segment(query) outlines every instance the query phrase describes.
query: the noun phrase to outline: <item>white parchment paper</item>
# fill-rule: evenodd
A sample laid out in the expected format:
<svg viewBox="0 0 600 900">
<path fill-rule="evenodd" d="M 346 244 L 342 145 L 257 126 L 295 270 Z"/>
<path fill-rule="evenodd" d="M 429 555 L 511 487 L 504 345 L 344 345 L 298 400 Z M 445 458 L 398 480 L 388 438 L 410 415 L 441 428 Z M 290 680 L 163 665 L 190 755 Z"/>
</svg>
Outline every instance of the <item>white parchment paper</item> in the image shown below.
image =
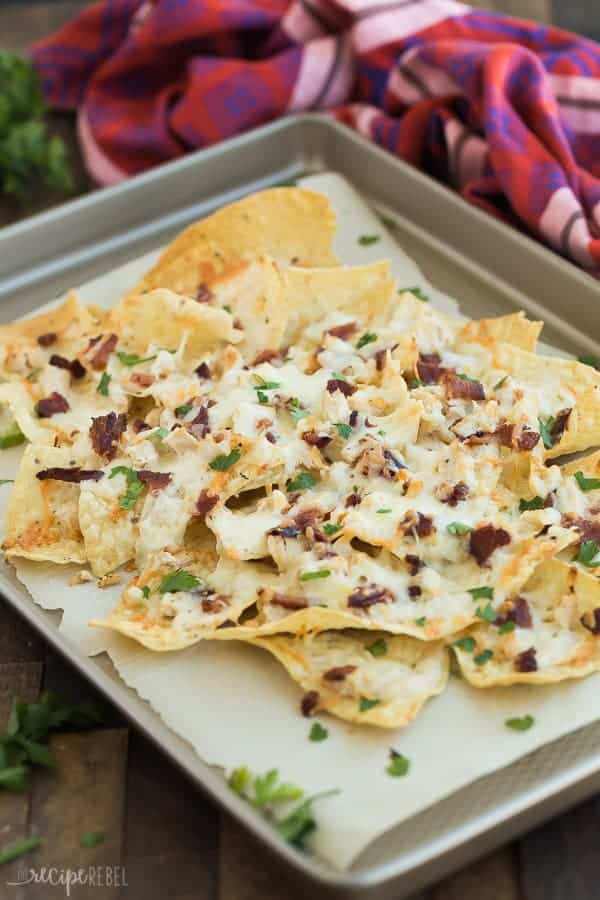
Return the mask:
<svg viewBox="0 0 600 900">
<path fill-rule="evenodd" d="M 453 677 L 445 694 L 429 703 L 421 716 L 408 729 L 392 732 L 349 725 L 323 715 L 319 717 L 329 730 L 329 739 L 318 744 L 308 741 L 309 722 L 298 713 L 301 693 L 277 662 L 260 650 L 243 645 L 206 642 L 182 652 L 156 654 L 107 631 L 88 628 L 88 619 L 104 615 L 116 602 L 121 586 L 101 591 L 93 582 L 72 589 L 66 586 L 76 568 L 18 562 L 16 573 L 35 601 L 45 608 L 65 610 L 60 628 L 73 647 L 73 653 L 96 655 L 106 650 L 124 681 L 138 692 L 176 733 L 188 741 L 203 760 L 228 770 L 244 764 L 257 773 L 277 767 L 285 780 L 296 782 L 310 794 L 336 787 L 340 793 L 320 802 L 316 810 L 319 826 L 313 837 L 313 850 L 339 870 L 347 867 L 366 846 L 380 834 L 477 779 L 507 765 L 535 749 L 600 717 L 600 676 L 544 688 L 524 687 L 478 691 Z M 323 175 L 305 179 L 304 183 L 328 194 L 338 212 L 338 252 L 343 261 L 352 265 L 389 256 L 402 286 L 419 286 L 429 293 L 437 309 L 453 314 L 457 307 L 446 295 L 432 288 L 415 265 L 400 249 L 350 186 L 338 176 Z M 108 306 L 148 268 L 156 254 L 151 254 L 82 286 L 82 300 Z M 411 771 L 406 778 L 392 778 L 385 773 L 390 746 L 411 758 Z M 510 732 L 504 725 L 506 717 L 534 714 L 536 725 L 526 733 Z M 0 478 L 13 478 L 20 452 L 0 453 Z M 361 234 L 381 234 L 380 242 L 363 248 L 357 241 Z M 9 485 L 0 487 L 0 517 L 4 517 Z"/>
</svg>

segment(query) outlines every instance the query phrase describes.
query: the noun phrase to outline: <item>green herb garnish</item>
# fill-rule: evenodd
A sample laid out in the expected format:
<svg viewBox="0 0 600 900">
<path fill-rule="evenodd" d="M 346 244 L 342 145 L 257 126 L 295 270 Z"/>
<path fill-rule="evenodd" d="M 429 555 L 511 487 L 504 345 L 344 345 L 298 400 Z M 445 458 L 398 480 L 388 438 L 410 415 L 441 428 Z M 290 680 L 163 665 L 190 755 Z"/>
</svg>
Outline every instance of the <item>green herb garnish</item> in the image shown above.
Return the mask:
<svg viewBox="0 0 600 900">
<path fill-rule="evenodd" d="M 167 428 L 162 427 L 158 427 L 158 428 L 151 432 L 148 436 L 149 438 L 161 441 L 168 436 L 169 432 Z"/>
<path fill-rule="evenodd" d="M 349 439 L 352 433 L 352 428 L 349 424 L 341 423 L 335 423 L 336 430 L 341 437 L 346 440 Z"/>
<path fill-rule="evenodd" d="M 460 522 L 451 522 L 447 527 L 447 532 L 453 535 L 462 536 L 473 531 L 473 528 L 470 526 Z"/>
<path fill-rule="evenodd" d="M 377 334 L 373 332 L 366 331 L 361 335 L 356 344 L 356 349 L 360 349 L 365 346 L 373 342 L 376 342 L 378 338 Z"/>
<path fill-rule="evenodd" d="M 315 486 L 318 480 L 309 472 L 304 471 L 299 473 L 287 483 L 287 488 L 288 492 L 294 492 L 309 489 Z"/>
<path fill-rule="evenodd" d="M 380 508 L 375 512 L 378 514 L 387 514 L 392 512 L 392 508 Z"/>
<path fill-rule="evenodd" d="M 25 437 L 16 421 L 6 430 L 6 431 L 0 434 L 0 449 L 6 449 L 20 445 L 25 442 Z"/>
<path fill-rule="evenodd" d="M 482 666 L 486 664 L 489 660 L 493 658 L 493 650 L 485 649 L 479 654 L 474 657 L 474 661 L 477 666 Z"/>
<path fill-rule="evenodd" d="M 309 735 L 309 740 L 313 742 L 320 742 L 324 740 L 328 737 L 328 730 L 323 727 L 319 722 L 314 722 L 310 730 Z"/>
<path fill-rule="evenodd" d="M 112 377 L 108 372 L 103 372 L 98 383 L 96 390 L 98 393 L 104 396 L 109 396 L 109 385 Z"/>
<path fill-rule="evenodd" d="M 14 479 L 0 479 L 0 485 L 3 485 L 9 483 L 14 483 Z"/>
<path fill-rule="evenodd" d="M 598 541 L 592 540 L 581 542 L 577 555 L 574 557 L 574 561 L 579 562 L 588 567 L 594 568 L 600 566 L 600 561 L 594 563 L 594 560 L 599 550 Z"/>
<path fill-rule="evenodd" d="M 477 607 L 475 615 L 479 618 L 490 623 L 495 622 L 497 615 L 490 602 L 484 608 L 480 607 Z"/>
<path fill-rule="evenodd" d="M 133 469 L 125 466 L 117 466 L 112 468 L 109 477 L 111 479 L 120 473 L 125 476 L 127 483 L 127 487 L 126 492 L 119 497 L 119 505 L 121 509 L 128 510 L 132 509 L 135 505 L 145 486 L 144 484 Z"/>
<path fill-rule="evenodd" d="M 552 436 L 552 429 L 555 423 L 555 417 L 550 416 L 546 419 L 538 418 L 540 432 L 545 449 L 551 449 L 554 445 L 554 440 Z"/>
<path fill-rule="evenodd" d="M 324 532 L 329 536 L 334 535 L 342 529 L 342 525 L 335 523 L 326 523 L 323 527 Z"/>
<path fill-rule="evenodd" d="M 222 472 L 226 471 L 238 462 L 241 456 L 241 451 L 237 448 L 232 450 L 229 454 L 223 454 L 218 456 L 209 463 L 209 467 L 213 470 Z"/>
<path fill-rule="evenodd" d="M 291 398 L 288 402 L 287 407 L 290 415 L 294 421 L 298 421 L 305 417 L 309 414 L 309 411 L 300 406 L 299 400 L 296 398 Z"/>
<path fill-rule="evenodd" d="M 105 838 L 104 832 L 88 832 L 81 835 L 80 840 L 80 846 L 83 848 L 93 848 L 103 843 Z"/>
<path fill-rule="evenodd" d="M 193 408 L 191 404 L 183 404 L 179 406 L 174 410 L 176 418 L 182 418 L 188 414 Z"/>
<path fill-rule="evenodd" d="M 582 471 L 577 471 L 574 476 L 580 489 L 585 492 L 600 489 L 600 479 L 596 478 L 587 478 Z"/>
<path fill-rule="evenodd" d="M 34 849 L 40 846 L 42 842 L 40 838 L 36 836 L 21 839 L 5 847 L 0 850 L 0 866 L 8 863 L 24 855 Z"/>
<path fill-rule="evenodd" d="M 159 587 L 159 593 L 164 594 L 168 592 L 186 592 L 195 590 L 202 584 L 201 579 L 183 569 L 177 569 L 176 571 L 165 576 L 162 580 Z"/>
<path fill-rule="evenodd" d="M 498 381 L 494 384 L 493 389 L 493 390 L 497 390 L 501 388 L 505 383 L 507 380 L 509 376 L 505 375 Z"/>
<path fill-rule="evenodd" d="M 145 599 L 148 599 L 150 596 L 150 588 L 147 584 L 141 588 L 142 594 Z"/>
<path fill-rule="evenodd" d="M 302 573 L 299 577 L 299 581 L 307 581 L 326 578 L 331 575 L 331 571 L 327 569 L 321 569 Z"/>
<path fill-rule="evenodd" d="M 374 657 L 379 657 L 387 654 L 387 641 L 383 638 L 379 638 L 371 644 L 366 647 L 369 653 Z"/>
<path fill-rule="evenodd" d="M 505 634 L 510 633 L 514 631 L 516 627 L 515 623 L 510 620 L 500 625 L 499 630 L 499 634 Z"/>
<path fill-rule="evenodd" d="M 528 731 L 535 723 L 534 717 L 528 714 L 523 717 L 510 718 L 504 721 L 507 728 L 518 731 Z"/>
<path fill-rule="evenodd" d="M 366 712 L 380 704 L 381 701 L 377 699 L 372 699 L 361 697 L 359 701 L 359 712 Z"/>
<path fill-rule="evenodd" d="M 545 503 L 544 499 L 538 496 L 534 496 L 531 500 L 527 500 L 522 498 L 519 501 L 519 512 L 543 509 Z"/>
<path fill-rule="evenodd" d="M 386 769 L 386 773 L 394 777 L 402 777 L 408 774 L 410 767 L 410 760 L 403 755 L 391 749 L 390 754 L 390 761 Z"/>
<path fill-rule="evenodd" d="M 374 244 L 380 241 L 380 236 L 376 235 L 361 235 L 358 240 L 359 245 L 364 246 L 369 246 Z"/>
<path fill-rule="evenodd" d="M 426 617 L 424 616 L 419 618 L 415 619 L 415 624 L 420 627 L 425 627 L 426 623 Z"/>
<path fill-rule="evenodd" d="M 257 383 L 253 386 L 255 390 L 260 390 L 265 391 L 270 390 L 274 390 L 281 387 L 281 383 L 273 381 L 267 381 L 259 375 L 255 373 L 253 377 Z"/>
<path fill-rule="evenodd" d="M 405 288 L 398 288 L 398 293 L 410 292 L 411 293 L 420 300 L 424 302 L 429 302 L 430 298 L 421 288 L 417 286 Z"/>
<path fill-rule="evenodd" d="M 486 599 L 493 599 L 494 593 L 494 588 L 486 586 L 481 587 L 473 588 L 466 591 L 471 594 L 473 600 Z"/>
<path fill-rule="evenodd" d="M 156 359 L 156 354 L 151 355 L 146 357 L 142 357 L 135 353 L 128 353 L 124 351 L 118 351 L 117 355 L 122 365 L 128 367 L 132 367 L 142 363 Z"/>
<path fill-rule="evenodd" d="M 471 653 L 474 651 L 476 644 L 475 638 L 468 636 L 462 638 L 455 641 L 453 645 L 466 652 Z"/>
</svg>

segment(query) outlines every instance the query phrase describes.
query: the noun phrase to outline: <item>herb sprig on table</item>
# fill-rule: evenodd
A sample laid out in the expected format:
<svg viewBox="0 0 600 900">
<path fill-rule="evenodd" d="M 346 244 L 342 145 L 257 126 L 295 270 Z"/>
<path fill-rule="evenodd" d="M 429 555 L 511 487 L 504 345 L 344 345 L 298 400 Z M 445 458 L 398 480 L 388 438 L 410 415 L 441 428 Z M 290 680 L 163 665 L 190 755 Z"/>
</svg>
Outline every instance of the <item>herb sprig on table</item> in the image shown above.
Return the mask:
<svg viewBox="0 0 600 900">
<path fill-rule="evenodd" d="M 72 186 L 65 146 L 60 137 L 48 137 L 44 120 L 46 107 L 37 73 L 29 61 L 10 51 L 0 49 L 0 193 L 22 199 L 34 189 L 40 182 L 53 189 L 67 192 Z"/>
</svg>

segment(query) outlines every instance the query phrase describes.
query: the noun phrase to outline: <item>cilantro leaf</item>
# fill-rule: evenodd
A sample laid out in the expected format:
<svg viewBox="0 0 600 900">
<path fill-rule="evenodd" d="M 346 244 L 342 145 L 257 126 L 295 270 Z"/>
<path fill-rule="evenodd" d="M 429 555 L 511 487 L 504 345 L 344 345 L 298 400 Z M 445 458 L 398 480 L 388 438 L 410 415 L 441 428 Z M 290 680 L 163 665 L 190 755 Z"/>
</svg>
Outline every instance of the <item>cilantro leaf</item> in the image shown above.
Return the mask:
<svg viewBox="0 0 600 900">
<path fill-rule="evenodd" d="M 380 235 L 365 235 L 360 236 L 358 240 L 359 245 L 364 246 L 369 246 L 374 244 L 380 241 Z"/>
<path fill-rule="evenodd" d="M 163 577 L 159 587 L 159 593 L 162 594 L 169 592 L 192 591 L 199 587 L 202 584 L 201 579 L 181 568 Z"/>
<path fill-rule="evenodd" d="M 476 644 L 475 638 L 468 636 L 462 638 L 455 641 L 453 645 L 466 652 L 471 653 L 474 651 Z"/>
<path fill-rule="evenodd" d="M 583 541 L 580 546 L 577 554 L 573 560 L 579 562 L 588 567 L 594 568 L 600 566 L 600 561 L 594 561 L 599 549 L 597 541 L 593 540 Z"/>
<path fill-rule="evenodd" d="M 494 384 L 493 389 L 494 390 L 498 390 L 504 385 L 507 380 L 509 376 L 505 375 Z"/>
<path fill-rule="evenodd" d="M 105 838 L 104 832 L 88 832 L 81 835 L 80 840 L 80 846 L 83 848 L 93 848 L 103 843 Z"/>
<path fill-rule="evenodd" d="M 254 378 L 256 382 L 254 386 L 254 390 L 260 390 L 265 391 L 270 390 L 274 390 L 281 387 L 281 383 L 273 381 L 267 381 L 257 374 L 254 374 Z"/>
<path fill-rule="evenodd" d="M 128 367 L 132 367 L 142 363 L 156 359 L 156 354 L 150 355 L 146 357 L 142 357 L 135 353 L 128 353 L 124 351 L 118 351 L 117 355 L 122 365 Z"/>
<path fill-rule="evenodd" d="M 510 620 L 500 625 L 499 630 L 499 634 L 505 634 L 510 633 L 514 631 L 517 625 L 512 621 Z"/>
<path fill-rule="evenodd" d="M 209 463 L 210 468 L 216 471 L 226 471 L 238 462 L 241 456 L 241 451 L 237 448 L 232 450 L 229 454 L 223 455 L 224 454 L 218 456 Z"/>
<path fill-rule="evenodd" d="M 479 618 L 492 624 L 496 619 L 496 612 L 489 601 L 485 608 L 477 607 L 475 615 Z"/>
<path fill-rule="evenodd" d="M 97 386 L 96 391 L 100 394 L 104 396 L 109 396 L 109 385 L 112 378 L 110 374 L 105 371 L 102 374 Z"/>
<path fill-rule="evenodd" d="M 257 392 L 257 400 L 259 403 L 264 405 L 269 403 L 269 398 L 267 394 L 262 391 L 263 390 L 258 389 Z"/>
<path fill-rule="evenodd" d="M 336 430 L 341 437 L 346 440 L 349 439 L 352 433 L 352 428 L 349 424 L 341 423 L 335 423 Z"/>
<path fill-rule="evenodd" d="M 415 619 L 415 624 L 420 627 L 425 627 L 427 621 L 425 616 Z"/>
<path fill-rule="evenodd" d="M 390 761 L 386 769 L 386 773 L 394 777 L 402 777 L 408 774 L 410 767 L 410 761 L 408 758 L 392 749 L 390 752 Z"/>
<path fill-rule="evenodd" d="M 183 404 L 177 407 L 176 407 L 174 411 L 177 418 L 183 418 L 193 408 L 191 404 Z"/>
<path fill-rule="evenodd" d="M 474 657 L 474 661 L 476 665 L 481 667 L 486 664 L 489 660 L 493 658 L 493 651 L 489 649 L 484 649 L 481 653 Z"/>
<path fill-rule="evenodd" d="M 467 592 L 471 594 L 473 600 L 486 599 L 493 599 L 494 593 L 494 588 L 487 586 L 483 586 L 475 588 L 469 589 Z"/>
<path fill-rule="evenodd" d="M 335 523 L 326 523 L 323 527 L 324 532 L 329 536 L 334 535 L 342 529 L 342 525 Z"/>
<path fill-rule="evenodd" d="M 554 440 L 552 436 L 552 429 L 555 423 L 555 417 L 549 415 L 545 420 L 540 417 L 539 416 L 538 421 L 543 443 L 546 449 L 551 449 L 554 445 Z"/>
<path fill-rule="evenodd" d="M 298 421 L 305 417 L 309 414 L 309 411 L 303 408 L 297 398 L 291 398 L 287 404 L 287 408 L 290 415 L 294 421 Z"/>
<path fill-rule="evenodd" d="M 142 594 L 145 599 L 148 599 L 150 595 L 150 586 L 146 585 L 142 587 Z"/>
<path fill-rule="evenodd" d="M 6 430 L 6 431 L 0 434 L 0 449 L 6 449 L 20 445 L 25 442 L 25 437 L 16 421 Z"/>
<path fill-rule="evenodd" d="M 287 488 L 288 492 L 294 492 L 309 489 L 315 486 L 318 480 L 310 473 L 303 470 L 287 483 Z"/>
<path fill-rule="evenodd" d="M 309 735 L 309 740 L 313 742 L 320 742 L 327 739 L 329 732 L 318 722 L 314 722 L 310 730 Z"/>
<path fill-rule="evenodd" d="M 377 515 L 378 514 L 387 514 L 392 512 L 392 508 L 380 508 L 376 510 Z"/>
<path fill-rule="evenodd" d="M 416 297 L 423 302 L 430 302 L 430 298 L 421 288 L 417 286 L 401 288 L 397 289 L 399 293 L 410 292 Z"/>
<path fill-rule="evenodd" d="M 0 866 L 8 863 L 24 855 L 42 844 L 42 839 L 36 836 L 30 837 L 18 840 L 0 850 Z"/>
<path fill-rule="evenodd" d="M 294 785 L 289 783 L 279 782 L 279 774 L 277 769 L 271 769 L 263 776 L 256 776 L 254 780 L 254 795 L 251 801 L 253 805 L 260 808 L 270 804 L 297 799 L 303 796 L 303 790 Z"/>
<path fill-rule="evenodd" d="M 516 717 L 505 720 L 506 727 L 518 731 L 528 731 L 535 723 L 535 719 L 532 715 L 528 714 L 523 717 Z"/>
<path fill-rule="evenodd" d="M 276 824 L 276 829 L 281 836 L 287 841 L 297 846 L 301 847 L 305 838 L 316 829 L 316 823 L 313 811 L 313 803 L 318 799 L 338 793 L 336 790 L 321 793 L 313 796 L 306 799 L 287 816 Z"/>
<path fill-rule="evenodd" d="M 145 486 L 144 483 L 138 476 L 134 469 L 124 466 L 117 466 L 112 468 L 109 477 L 111 479 L 120 473 L 125 476 L 127 483 L 127 487 L 126 492 L 119 497 L 119 507 L 125 510 L 129 510 L 134 507 Z"/>
<path fill-rule="evenodd" d="M 366 648 L 373 657 L 379 657 L 387 654 L 387 641 L 383 638 L 379 638 L 369 645 L 368 644 Z"/>
<path fill-rule="evenodd" d="M 228 785 L 233 791 L 239 795 L 243 795 L 252 778 L 250 771 L 247 767 L 241 767 L 234 770 L 228 778 Z"/>
<path fill-rule="evenodd" d="M 377 341 L 378 336 L 375 332 L 366 331 L 361 335 L 356 344 L 356 349 L 360 349 L 369 344 Z"/>
<path fill-rule="evenodd" d="M 169 430 L 163 427 L 159 427 L 152 432 L 147 436 L 151 439 L 161 441 L 168 436 Z"/>
<path fill-rule="evenodd" d="M 462 536 L 473 531 L 473 528 L 470 526 L 460 522 L 451 522 L 447 527 L 447 532 L 453 535 Z"/>
<path fill-rule="evenodd" d="M 331 575 L 331 571 L 328 569 L 322 569 L 320 570 L 310 571 L 302 573 L 299 577 L 299 581 L 307 581 L 311 580 L 327 578 Z"/>
<path fill-rule="evenodd" d="M 532 510 L 538 510 L 544 508 L 544 499 L 538 496 L 534 496 L 531 500 L 527 500 L 522 497 L 519 501 L 519 512 L 522 512 Z"/>
<path fill-rule="evenodd" d="M 378 699 L 372 699 L 361 697 L 359 701 L 359 712 L 366 712 L 380 704 L 381 701 Z"/>
<path fill-rule="evenodd" d="M 580 489 L 585 492 L 588 492 L 593 490 L 600 489 L 600 479 L 596 478 L 587 478 L 582 471 L 577 471 L 574 476 Z"/>
</svg>

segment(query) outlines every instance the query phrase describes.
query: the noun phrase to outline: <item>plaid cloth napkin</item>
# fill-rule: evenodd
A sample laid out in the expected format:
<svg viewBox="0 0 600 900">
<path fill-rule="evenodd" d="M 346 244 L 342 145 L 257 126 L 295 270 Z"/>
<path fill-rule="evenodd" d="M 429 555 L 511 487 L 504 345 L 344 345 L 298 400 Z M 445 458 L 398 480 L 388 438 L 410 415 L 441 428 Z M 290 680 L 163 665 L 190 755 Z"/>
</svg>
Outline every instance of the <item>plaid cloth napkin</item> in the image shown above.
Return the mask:
<svg viewBox="0 0 600 900">
<path fill-rule="evenodd" d="M 534 235 L 582 267 L 600 275 L 600 45 L 564 31 L 474 9 L 453 0 L 101 0 L 33 49 L 33 58 L 42 77 L 47 99 L 58 109 L 79 109 L 79 133 L 90 172 L 102 184 L 110 184 L 197 148 L 207 146 L 285 114 L 306 110 L 325 110 L 385 148 L 455 188 L 469 202 Z"/>
</svg>

